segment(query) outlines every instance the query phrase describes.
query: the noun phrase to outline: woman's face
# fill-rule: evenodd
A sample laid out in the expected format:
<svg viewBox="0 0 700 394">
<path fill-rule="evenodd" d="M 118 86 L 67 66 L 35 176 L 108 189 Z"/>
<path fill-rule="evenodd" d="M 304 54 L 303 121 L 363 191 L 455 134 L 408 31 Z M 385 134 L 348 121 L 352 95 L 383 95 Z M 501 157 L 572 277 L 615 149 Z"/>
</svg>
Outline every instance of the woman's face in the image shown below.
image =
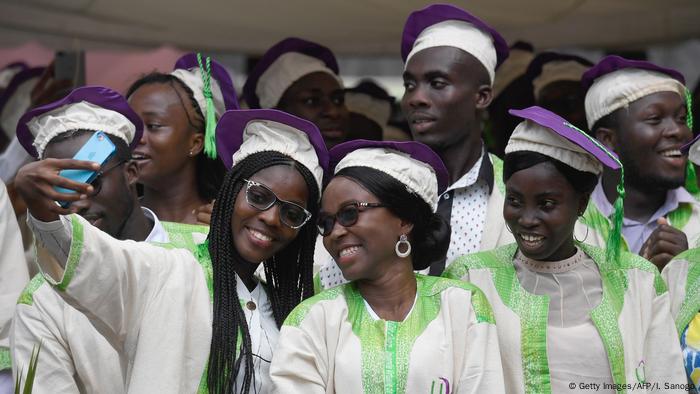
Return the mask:
<svg viewBox="0 0 700 394">
<path fill-rule="evenodd" d="M 244 183 L 235 199 L 234 210 L 231 219 L 231 227 L 234 246 L 242 258 L 247 261 L 256 264 L 268 259 L 288 245 L 298 234 L 300 229 L 294 229 L 283 223 L 280 219 L 280 206 L 277 202 L 263 212 L 249 204 L 246 199 L 246 184 Z M 290 165 L 277 165 L 261 170 L 248 179 L 254 181 L 267 187 L 281 200 L 292 202 L 306 208 L 309 196 L 308 187 L 303 177 L 296 168 Z"/>
<path fill-rule="evenodd" d="M 280 100 L 278 107 L 279 109 L 314 123 L 319 129 L 329 149 L 333 146 L 346 140 L 345 128 L 348 120 L 349 114 L 344 101 L 344 91 L 336 79 L 324 72 L 314 72 L 303 77 L 292 84 L 285 92 Z"/>
<path fill-rule="evenodd" d="M 163 83 L 154 83 L 140 86 L 129 98 L 129 104 L 144 122 L 144 133 L 132 156 L 138 159 L 139 173 L 139 182 L 148 185 L 165 181 L 172 182 L 189 165 L 195 165 L 196 156 L 202 151 L 203 135 L 195 131 L 194 127 L 190 125 L 190 119 L 195 120 L 194 109 L 186 93 L 179 87 L 173 84 Z"/>
<path fill-rule="evenodd" d="M 389 264 L 396 264 L 395 245 L 400 235 L 409 233 L 411 226 L 403 223 L 401 219 L 391 213 L 387 208 L 377 207 L 361 209 L 355 224 L 345 227 L 336 222 L 331 233 L 323 239 L 324 246 L 337 263 L 345 278 L 349 280 L 372 279 L 379 278 Z M 323 195 L 320 215 L 325 214 L 335 214 L 341 209 L 354 202 L 379 203 L 378 198 L 366 190 L 359 183 L 349 178 L 340 176 L 332 179 Z"/>
<path fill-rule="evenodd" d="M 551 162 L 545 162 L 516 172 L 506 181 L 506 193 L 503 212 L 504 218 L 511 230 L 522 253 L 526 256 L 535 260 L 556 261 L 570 257 L 574 250 L 573 235 L 574 225 L 580 213 L 584 212 L 589 196 L 579 194 Z"/>
</svg>

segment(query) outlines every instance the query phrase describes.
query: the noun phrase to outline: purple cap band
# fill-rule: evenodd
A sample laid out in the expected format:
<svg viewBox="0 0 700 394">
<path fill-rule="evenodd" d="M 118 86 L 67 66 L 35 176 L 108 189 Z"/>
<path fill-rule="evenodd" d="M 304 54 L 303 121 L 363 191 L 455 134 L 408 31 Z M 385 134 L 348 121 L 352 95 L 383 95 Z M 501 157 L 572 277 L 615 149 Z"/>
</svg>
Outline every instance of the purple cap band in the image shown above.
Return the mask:
<svg viewBox="0 0 700 394">
<path fill-rule="evenodd" d="M 400 142 L 386 141 L 356 140 L 352 140 L 335 146 L 329 152 L 330 158 L 331 174 L 335 172 L 335 168 L 340 161 L 347 155 L 356 150 L 366 148 L 384 148 L 399 151 L 408 154 L 414 159 L 427 164 L 432 167 L 436 175 L 438 186 L 438 195 L 442 193 L 448 186 L 449 176 L 446 168 L 443 162 L 440 158 L 431 148 L 419 142 L 411 141 Z"/>
<path fill-rule="evenodd" d="M 339 70 L 336 58 L 332 51 L 327 47 L 300 38 L 290 37 L 279 42 L 270 48 L 260 59 L 250 73 L 243 89 L 243 94 L 246 101 L 250 108 L 260 108 L 259 98 L 256 93 L 256 90 L 259 79 L 266 70 L 281 56 L 290 52 L 296 52 L 319 59 L 331 70 L 338 76 Z"/>
<path fill-rule="evenodd" d="M 31 133 L 27 125 L 32 119 L 46 113 L 69 104 L 79 103 L 84 101 L 108 110 L 120 113 L 128 119 L 135 127 L 135 134 L 133 139 L 130 144 L 130 149 L 133 149 L 140 141 L 143 131 L 143 124 L 141 119 L 131 108 L 124 97 L 114 90 L 105 87 L 97 86 L 85 86 L 73 90 L 65 98 L 43 106 L 30 110 L 21 117 L 18 123 L 17 130 L 17 136 L 19 141 L 28 153 L 38 159 L 38 153 L 33 145 L 34 137 Z"/>
<path fill-rule="evenodd" d="M 594 66 L 582 75 L 582 86 L 586 92 L 593 84 L 597 78 L 616 71 L 629 68 L 639 69 L 653 71 L 665 74 L 674 79 L 678 80 L 681 84 L 685 85 L 685 79 L 681 73 L 673 69 L 661 67 L 647 61 L 633 60 L 629 60 L 619 56 L 611 55 L 604 58 Z"/>
<path fill-rule="evenodd" d="M 536 123 L 551 130 L 558 135 L 577 145 L 592 155 L 603 164 L 612 169 L 620 169 L 620 164 L 607 153 L 610 152 L 602 148 L 583 132 L 558 115 L 538 106 L 532 106 L 521 110 L 511 109 L 508 111 L 510 114 Z"/>
<path fill-rule="evenodd" d="M 497 55 L 497 68 L 508 56 L 509 52 L 509 48 L 503 37 L 494 29 L 478 18 L 458 7 L 446 4 L 433 4 L 410 14 L 405 24 L 402 36 L 401 51 L 402 59 L 405 62 L 416 40 L 422 31 L 435 24 L 449 20 L 457 20 L 470 23 L 479 29 L 490 35 Z"/>
<path fill-rule="evenodd" d="M 211 59 L 211 77 L 217 81 L 222 93 L 226 110 L 230 110 L 239 109 L 238 99 L 235 90 L 234 86 L 229 74 L 226 69 L 212 58 Z M 199 66 L 196 53 L 189 53 L 178 59 L 173 70 L 182 69 L 187 70 L 200 67 Z M 202 62 L 207 58 L 202 55 Z"/>
<path fill-rule="evenodd" d="M 232 156 L 237 151 L 243 143 L 243 134 L 248 123 L 254 120 L 268 120 L 284 124 L 294 128 L 307 134 L 308 138 L 316 153 L 318 158 L 319 164 L 325 173 L 327 173 L 329 159 L 327 150 L 321 134 L 317 127 L 311 122 L 281 111 L 272 109 L 253 109 L 251 110 L 237 110 L 227 111 L 218 122 L 216 134 L 217 142 L 217 152 L 227 169 L 231 169 L 232 165 Z"/>
</svg>

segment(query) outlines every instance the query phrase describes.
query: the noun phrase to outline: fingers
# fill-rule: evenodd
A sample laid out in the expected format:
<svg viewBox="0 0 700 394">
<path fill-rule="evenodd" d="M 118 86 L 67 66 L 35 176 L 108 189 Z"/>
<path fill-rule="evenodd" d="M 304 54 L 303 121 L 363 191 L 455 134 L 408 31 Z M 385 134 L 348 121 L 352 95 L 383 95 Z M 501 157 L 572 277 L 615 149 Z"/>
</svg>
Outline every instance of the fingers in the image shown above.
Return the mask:
<svg viewBox="0 0 700 394">
<path fill-rule="evenodd" d="M 671 260 L 676 256 L 669 253 L 663 253 L 653 257 L 649 260 L 660 270 L 658 271 L 662 271 L 665 266 L 667 265 L 670 260 Z"/>
<path fill-rule="evenodd" d="M 657 224 L 661 226 L 662 225 L 667 225 L 668 227 L 669 223 L 668 221 L 665 217 L 661 217 L 657 219 Z"/>
<path fill-rule="evenodd" d="M 80 160 L 70 159 L 45 159 L 41 161 L 46 167 L 53 167 L 57 169 L 68 169 L 99 171 L 100 165 L 96 162 Z"/>
</svg>

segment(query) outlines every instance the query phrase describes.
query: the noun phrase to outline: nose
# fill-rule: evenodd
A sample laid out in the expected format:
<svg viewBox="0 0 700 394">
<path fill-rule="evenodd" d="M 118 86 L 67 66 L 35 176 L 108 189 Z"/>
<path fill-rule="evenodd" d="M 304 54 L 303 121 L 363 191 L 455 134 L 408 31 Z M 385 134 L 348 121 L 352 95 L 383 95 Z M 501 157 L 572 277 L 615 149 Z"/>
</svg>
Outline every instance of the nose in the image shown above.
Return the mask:
<svg viewBox="0 0 700 394">
<path fill-rule="evenodd" d="M 417 84 L 413 89 L 409 91 L 407 90 L 404 95 L 404 99 L 412 109 L 429 107 L 430 103 L 428 99 L 427 94 L 425 90 L 421 84 Z"/>
<path fill-rule="evenodd" d="M 682 120 L 673 119 L 669 119 L 666 126 L 663 131 L 663 136 L 667 138 L 675 138 L 685 142 L 691 141 L 692 137 L 692 132 L 689 128 L 686 122 Z"/>
<path fill-rule="evenodd" d="M 282 224 L 280 218 L 280 210 L 278 204 L 273 204 L 273 206 L 266 210 L 258 213 L 258 218 L 269 227 L 280 227 Z"/>
<path fill-rule="evenodd" d="M 88 198 L 76 201 L 71 203 L 71 207 L 77 209 L 76 213 L 81 216 L 82 216 L 87 213 L 91 206 L 91 196 L 88 197 Z"/>
<path fill-rule="evenodd" d="M 138 142 L 138 145 L 146 145 L 147 139 L 148 130 L 147 132 L 145 129 L 145 127 L 142 133 L 141 137 Z"/>
<path fill-rule="evenodd" d="M 539 224 L 539 220 L 534 210 L 530 209 L 524 209 L 521 215 L 518 219 L 518 225 L 526 229 L 530 229 L 535 227 Z"/>
<path fill-rule="evenodd" d="M 334 103 L 331 98 L 325 97 L 323 101 L 321 116 L 324 117 L 335 120 L 338 120 L 342 118 L 343 113 L 347 111 L 344 103 L 338 104 Z"/>
</svg>

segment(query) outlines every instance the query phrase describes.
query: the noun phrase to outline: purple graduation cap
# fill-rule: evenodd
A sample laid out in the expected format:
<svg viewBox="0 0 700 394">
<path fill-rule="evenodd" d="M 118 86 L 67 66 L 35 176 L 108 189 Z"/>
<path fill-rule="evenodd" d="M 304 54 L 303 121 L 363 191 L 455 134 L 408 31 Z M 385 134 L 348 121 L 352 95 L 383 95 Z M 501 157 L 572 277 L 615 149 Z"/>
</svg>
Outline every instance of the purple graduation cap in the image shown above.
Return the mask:
<svg viewBox="0 0 700 394">
<path fill-rule="evenodd" d="M 17 138 L 26 151 L 35 158 L 39 158 L 45 147 L 52 138 L 64 132 L 80 129 L 86 129 L 104 132 L 122 139 L 133 149 L 139 143 L 143 130 L 143 124 L 140 118 L 131 108 L 124 97 L 112 89 L 98 86 L 88 86 L 75 89 L 62 99 L 26 112 L 19 120 L 17 128 Z"/>
<path fill-rule="evenodd" d="M 27 64 L 23 62 L 13 62 L 6 65 L 0 69 L 0 89 L 5 89 L 9 84 L 14 76 L 23 71 L 29 68 Z"/>
<path fill-rule="evenodd" d="M 284 92 L 298 79 L 313 72 L 325 72 L 338 79 L 339 70 L 336 58 L 332 51 L 328 48 L 319 44 L 299 38 L 291 37 L 283 40 L 272 46 L 261 58 L 250 73 L 243 89 L 243 95 L 250 108 L 275 108 Z"/>
<path fill-rule="evenodd" d="M 588 90 L 599 77 L 619 70 L 632 68 L 658 72 L 665 74 L 685 85 L 685 77 L 679 72 L 672 69 L 659 66 L 647 61 L 626 59 L 622 57 L 614 55 L 610 55 L 605 57 L 585 73 L 582 78 L 582 83 L 584 90 Z"/>
<path fill-rule="evenodd" d="M 210 60 L 211 76 L 217 83 L 221 91 L 224 105 L 224 110 L 222 113 L 228 110 L 239 109 L 239 105 L 237 95 L 231 78 L 227 70 L 219 63 L 212 59 Z M 196 53 L 188 53 L 177 60 L 173 70 L 189 70 L 199 68 L 199 61 Z M 199 108 L 204 112 L 207 108 Z M 200 92 L 203 87 L 200 87 Z M 188 85 L 191 89 L 193 87 Z"/>
<path fill-rule="evenodd" d="M 406 62 L 420 34 L 426 29 L 436 24 L 450 20 L 463 21 L 471 24 L 491 37 L 493 46 L 496 52 L 496 60 L 494 65 L 490 66 L 471 51 L 465 50 L 473 55 L 482 62 L 492 76 L 493 83 L 493 73 L 498 66 L 508 57 L 509 48 L 506 42 L 500 34 L 494 29 L 478 18 L 458 7 L 447 4 L 433 4 L 410 14 L 405 24 L 402 36 L 401 49 L 402 59 Z M 469 42 L 463 44 L 469 46 Z"/>
<path fill-rule="evenodd" d="M 314 175 L 319 187 L 319 196 L 322 189 L 324 175 L 328 169 L 328 151 L 319 130 L 313 123 L 284 112 L 272 109 L 254 109 L 227 111 L 221 118 L 217 126 L 217 149 L 221 159 L 229 170 L 234 166 L 252 154 L 267 151 L 274 151 L 288 156 L 303 165 Z"/>
<path fill-rule="evenodd" d="M 14 74 L 0 95 L 0 128 L 9 138 L 13 138 L 17 125 L 18 118 L 27 110 L 26 104 L 28 100 L 20 95 L 29 95 L 24 89 L 18 89 L 26 83 L 35 83 L 44 72 L 46 67 L 39 67 L 29 68 L 23 63 L 12 63 L 5 68 L 15 66 L 21 69 L 18 73 Z"/>
</svg>

